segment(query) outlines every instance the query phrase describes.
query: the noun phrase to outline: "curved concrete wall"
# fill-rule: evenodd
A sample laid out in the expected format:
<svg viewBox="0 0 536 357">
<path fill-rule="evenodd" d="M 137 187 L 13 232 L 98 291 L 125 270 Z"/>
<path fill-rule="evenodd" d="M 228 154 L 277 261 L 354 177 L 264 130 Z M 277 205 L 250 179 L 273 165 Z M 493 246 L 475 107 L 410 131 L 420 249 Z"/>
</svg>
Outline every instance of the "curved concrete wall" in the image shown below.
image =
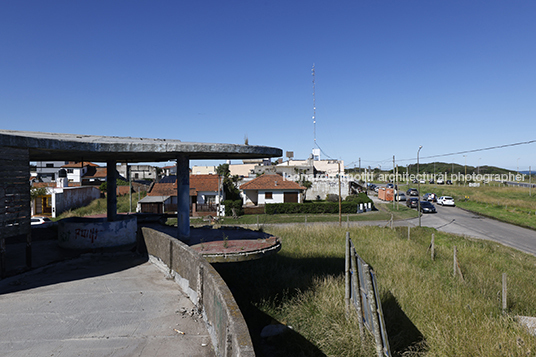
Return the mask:
<svg viewBox="0 0 536 357">
<path fill-rule="evenodd" d="M 119 215 L 115 221 L 108 221 L 107 218 L 94 218 L 72 217 L 60 220 L 58 224 L 58 242 L 61 247 L 71 249 L 86 249 L 115 247 L 127 245 L 133 245 L 136 243 L 137 229 L 137 218 L 133 215 Z"/>
<path fill-rule="evenodd" d="M 232 356 L 255 356 L 253 346 L 246 323 L 234 298 L 226 284 L 214 268 L 199 254 L 180 241 L 166 234 L 147 227 L 142 227 L 140 240 L 144 243 L 151 260 L 164 264 L 182 289 L 198 307 L 202 312 L 213 342 L 217 355 L 225 357 Z"/>
</svg>

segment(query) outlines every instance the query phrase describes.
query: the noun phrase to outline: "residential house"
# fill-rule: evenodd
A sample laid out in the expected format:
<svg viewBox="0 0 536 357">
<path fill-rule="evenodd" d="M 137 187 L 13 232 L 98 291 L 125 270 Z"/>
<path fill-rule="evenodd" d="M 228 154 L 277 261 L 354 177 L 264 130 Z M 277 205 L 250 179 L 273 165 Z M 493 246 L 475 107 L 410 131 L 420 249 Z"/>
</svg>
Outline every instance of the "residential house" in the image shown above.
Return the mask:
<svg viewBox="0 0 536 357">
<path fill-rule="evenodd" d="M 69 163 L 68 161 L 36 161 L 36 169 L 35 176 L 37 177 L 37 181 L 42 182 L 55 182 L 58 173 L 62 166 Z"/>
<path fill-rule="evenodd" d="M 91 186 L 80 186 L 70 187 L 68 182 L 66 170 L 60 170 L 55 183 L 43 182 L 37 182 L 33 183 L 33 187 L 46 187 L 46 194 L 35 198 L 31 204 L 31 215 L 48 215 L 52 217 L 56 217 L 65 211 L 76 208 L 85 206 L 94 200 L 100 198 L 100 191 L 97 187 Z"/>
<path fill-rule="evenodd" d="M 217 209 L 218 205 L 223 199 L 223 190 L 221 190 L 221 183 L 218 175 L 190 175 L 190 211 L 192 216 L 211 215 L 217 214 Z M 149 213 L 177 212 L 177 181 L 176 176 L 168 176 L 153 185 L 146 197 L 139 201 L 138 206 L 138 212 Z"/>
<path fill-rule="evenodd" d="M 281 203 L 290 202 L 303 203 L 303 194 L 306 188 L 291 180 L 287 180 L 279 174 L 264 174 L 250 181 L 245 183 L 240 186 L 241 194 L 244 205 L 263 205 L 269 203 Z"/>
<path fill-rule="evenodd" d="M 157 168 L 153 166 L 149 165 L 130 165 L 126 163 L 122 163 L 117 166 L 117 170 L 120 175 L 125 178 L 126 181 L 131 180 L 149 180 L 156 181 L 158 178 L 157 172 Z"/>
</svg>

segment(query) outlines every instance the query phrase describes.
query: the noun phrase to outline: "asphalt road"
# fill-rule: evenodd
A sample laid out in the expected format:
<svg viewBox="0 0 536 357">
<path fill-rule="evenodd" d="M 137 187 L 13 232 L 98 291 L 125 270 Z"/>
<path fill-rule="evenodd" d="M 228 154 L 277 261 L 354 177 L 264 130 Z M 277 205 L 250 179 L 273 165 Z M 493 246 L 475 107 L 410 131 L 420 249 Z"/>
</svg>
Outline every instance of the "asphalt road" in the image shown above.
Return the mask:
<svg viewBox="0 0 536 357">
<path fill-rule="evenodd" d="M 495 241 L 533 255 L 536 255 L 536 231 L 481 216 L 464 210 L 457 207 L 444 207 L 434 203 L 438 213 L 432 214 L 424 214 L 421 218 L 421 225 L 435 228 L 441 231 L 483 239 Z M 407 221 L 414 225 L 418 225 L 418 218 Z"/>
</svg>

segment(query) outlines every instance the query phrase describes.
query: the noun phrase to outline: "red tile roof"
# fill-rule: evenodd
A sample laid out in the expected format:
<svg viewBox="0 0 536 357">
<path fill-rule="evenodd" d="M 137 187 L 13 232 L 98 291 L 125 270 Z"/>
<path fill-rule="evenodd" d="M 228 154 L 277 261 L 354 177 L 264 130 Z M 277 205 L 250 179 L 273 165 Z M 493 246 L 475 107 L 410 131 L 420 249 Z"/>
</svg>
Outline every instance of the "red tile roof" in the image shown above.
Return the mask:
<svg viewBox="0 0 536 357">
<path fill-rule="evenodd" d="M 176 183 L 155 183 L 151 190 L 147 195 L 150 196 L 177 196 L 177 188 Z"/>
<path fill-rule="evenodd" d="M 287 180 L 280 175 L 274 174 L 264 174 L 240 186 L 240 189 L 245 190 L 286 190 L 290 189 L 297 190 L 305 190 L 306 188 L 291 180 Z"/>
<path fill-rule="evenodd" d="M 196 196 L 200 191 L 217 192 L 218 190 L 218 175 L 190 175 L 190 189 L 189 196 Z M 152 189 L 148 194 L 148 196 L 177 196 L 177 183 L 176 179 L 174 183 L 155 183 Z"/>
<path fill-rule="evenodd" d="M 208 175 L 190 175 L 190 189 L 194 188 L 196 192 L 202 191 L 217 192 L 219 187 L 218 186 L 218 182 L 219 176 L 210 174 Z"/>
<path fill-rule="evenodd" d="M 99 166 L 90 162 L 83 162 L 70 161 L 69 163 L 62 166 L 60 167 L 65 168 L 81 168 L 85 166 L 90 166 L 97 167 Z"/>
</svg>

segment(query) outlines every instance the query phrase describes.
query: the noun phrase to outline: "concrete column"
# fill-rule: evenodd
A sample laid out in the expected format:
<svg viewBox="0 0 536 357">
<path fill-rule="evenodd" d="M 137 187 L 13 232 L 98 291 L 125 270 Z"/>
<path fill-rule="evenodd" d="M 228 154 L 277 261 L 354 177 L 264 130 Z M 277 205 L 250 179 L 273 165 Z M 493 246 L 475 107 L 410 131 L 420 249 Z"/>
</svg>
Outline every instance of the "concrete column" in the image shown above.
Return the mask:
<svg viewBox="0 0 536 357">
<path fill-rule="evenodd" d="M 189 157 L 185 155 L 181 155 L 177 157 L 177 193 L 178 199 L 177 203 L 178 233 L 179 238 L 184 238 L 189 239 L 190 235 L 189 204 L 190 206 L 189 189 Z"/>
<path fill-rule="evenodd" d="M 116 171 L 116 160 L 107 160 L 107 221 L 115 221 L 117 214 L 117 194 Z"/>
</svg>

